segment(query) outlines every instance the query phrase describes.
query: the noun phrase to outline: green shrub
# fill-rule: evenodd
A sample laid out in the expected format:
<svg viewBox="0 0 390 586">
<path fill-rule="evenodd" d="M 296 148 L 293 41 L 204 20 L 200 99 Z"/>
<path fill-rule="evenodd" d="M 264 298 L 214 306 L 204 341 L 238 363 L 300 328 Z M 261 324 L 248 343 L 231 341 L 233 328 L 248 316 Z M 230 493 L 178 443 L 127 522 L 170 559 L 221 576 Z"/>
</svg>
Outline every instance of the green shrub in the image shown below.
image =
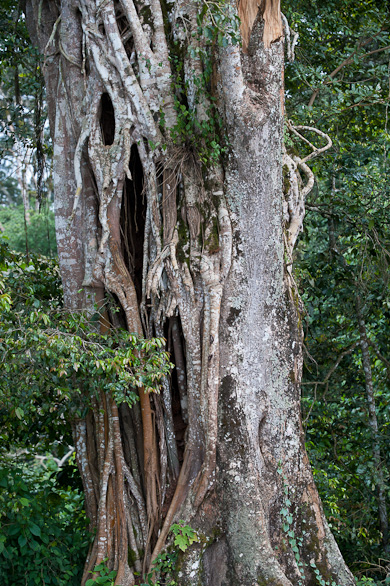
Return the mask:
<svg viewBox="0 0 390 586">
<path fill-rule="evenodd" d="M 33 586 L 37 585 L 54 586 L 79 586 L 89 543 L 86 518 L 83 507 L 83 496 L 80 490 L 69 487 L 61 488 L 56 480 L 58 468 L 54 461 L 49 459 L 45 467 L 30 460 L 23 463 L 5 457 L 0 464 L 0 524 L 2 528 L 0 535 L 0 573 L 2 586 Z"/>
</svg>

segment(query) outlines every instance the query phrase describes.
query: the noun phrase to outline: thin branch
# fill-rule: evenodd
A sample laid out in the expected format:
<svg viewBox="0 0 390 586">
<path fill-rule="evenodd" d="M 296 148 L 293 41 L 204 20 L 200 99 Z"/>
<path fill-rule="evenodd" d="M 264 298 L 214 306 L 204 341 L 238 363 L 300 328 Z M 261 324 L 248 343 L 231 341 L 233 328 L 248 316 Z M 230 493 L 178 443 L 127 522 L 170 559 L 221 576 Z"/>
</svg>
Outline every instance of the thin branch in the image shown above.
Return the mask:
<svg viewBox="0 0 390 586">
<path fill-rule="evenodd" d="M 302 385 L 326 385 L 332 375 L 338 367 L 344 357 L 352 353 L 359 344 L 359 341 L 355 341 L 351 346 L 340 354 L 337 360 L 333 366 L 328 372 L 323 381 L 311 381 L 302 383 Z"/>
<path fill-rule="evenodd" d="M 330 79 L 323 82 L 322 85 L 328 85 L 332 80 L 339 72 L 343 67 L 352 63 L 353 59 L 357 52 L 357 48 L 356 50 L 352 52 L 350 56 L 343 61 L 340 65 L 326 77 Z M 365 53 L 361 58 L 362 60 L 371 55 L 390 49 L 390 45 Z M 320 88 L 317 88 L 313 93 L 309 101 L 308 105 L 309 107 L 313 106 L 315 100 L 319 94 Z M 372 37 L 359 45 L 359 49 L 360 48 L 368 44 L 375 39 L 376 35 Z"/>
<path fill-rule="evenodd" d="M 382 363 L 386 366 L 388 370 L 387 375 L 388 378 L 390 378 L 390 361 L 383 356 L 380 351 L 378 345 L 374 342 L 372 340 L 368 339 L 368 344 L 374 349 L 377 356 Z"/>
<path fill-rule="evenodd" d="M 304 351 L 307 355 L 310 360 L 316 365 L 317 368 L 317 370 L 319 365 L 318 364 L 314 357 L 311 355 L 306 345 L 303 342 L 302 347 Z"/>
<path fill-rule="evenodd" d="M 317 399 L 317 384 L 315 384 L 314 387 L 314 394 L 313 401 L 312 401 L 308 412 L 306 417 L 305 418 L 302 422 L 303 427 L 305 428 L 306 424 L 309 419 L 311 413 L 315 403 Z"/>
<path fill-rule="evenodd" d="M 329 135 L 318 129 L 314 127 L 304 125 L 300 125 L 294 126 L 290 119 L 287 123 L 289 130 L 311 147 L 313 151 L 312 153 L 302 159 L 299 160 L 300 163 L 305 163 L 332 147 L 332 140 Z M 324 138 L 328 142 L 325 146 L 320 148 L 316 147 L 297 130 L 306 130 L 315 133 Z"/>
</svg>

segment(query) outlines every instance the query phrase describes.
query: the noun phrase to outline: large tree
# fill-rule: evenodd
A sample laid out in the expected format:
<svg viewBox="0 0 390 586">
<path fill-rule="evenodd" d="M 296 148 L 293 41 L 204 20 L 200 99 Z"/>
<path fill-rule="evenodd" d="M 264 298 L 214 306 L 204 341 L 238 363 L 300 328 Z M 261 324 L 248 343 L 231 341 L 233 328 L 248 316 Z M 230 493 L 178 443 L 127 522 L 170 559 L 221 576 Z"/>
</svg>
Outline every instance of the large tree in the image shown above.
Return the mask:
<svg viewBox="0 0 390 586">
<path fill-rule="evenodd" d="M 27 0 L 26 17 L 32 38 L 43 54 L 50 124 L 53 139 L 56 229 L 66 307 L 71 311 L 88 310 L 96 303 L 101 305 L 101 329 L 124 327 L 142 336 L 165 336 L 176 369 L 157 395 L 139 391 L 139 402 L 131 409 L 101 392 L 84 418 L 72 421 L 78 462 L 84 486 L 87 513 L 96 532 L 85 567 L 84 583 L 95 565 L 107 557 L 109 566 L 117 570 L 116 585 L 129 586 L 140 580 L 135 573 L 145 572 L 165 545 L 171 524 L 180 519 L 196 529 L 201 539 L 183 554 L 176 578 L 177 584 L 230 585 L 279 585 L 327 583 L 354 584 L 326 523 L 305 452 L 300 416 L 301 332 L 300 302 L 291 271 L 291 256 L 304 214 L 304 197 L 314 180 L 305 159 L 283 153 L 283 88 L 284 36 L 280 6 L 276 0 L 265 0 L 259 10 L 255 1 L 241 0 L 239 7 L 226 1 L 94 0 Z M 283 22 L 288 41 L 288 24 Z"/>
</svg>

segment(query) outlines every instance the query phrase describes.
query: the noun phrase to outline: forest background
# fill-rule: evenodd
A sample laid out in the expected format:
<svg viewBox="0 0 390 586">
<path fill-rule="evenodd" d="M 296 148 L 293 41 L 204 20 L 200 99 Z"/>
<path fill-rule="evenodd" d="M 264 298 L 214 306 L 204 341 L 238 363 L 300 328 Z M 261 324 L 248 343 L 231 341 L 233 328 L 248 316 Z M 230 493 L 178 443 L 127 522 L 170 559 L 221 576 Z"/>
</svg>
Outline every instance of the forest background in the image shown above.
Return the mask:
<svg viewBox="0 0 390 586">
<path fill-rule="evenodd" d="M 299 139 L 288 124 L 313 126 L 330 136 L 334 146 L 314 162 L 315 185 L 306 202 L 306 219 L 294 259 L 294 275 L 304 302 L 305 358 L 302 409 L 307 448 L 327 518 L 344 557 L 359 583 L 390 584 L 390 560 L 387 519 L 389 497 L 389 447 L 390 355 L 388 349 L 390 307 L 388 267 L 390 254 L 389 193 L 390 16 L 384 1 L 284 1 L 282 5 L 294 39 L 286 59 L 286 145 L 293 153 Z M 67 328 L 83 341 L 86 327 L 81 318 L 64 321 L 55 246 L 51 168 L 52 155 L 46 115 L 41 56 L 31 47 L 21 7 L 11 0 L 0 4 L 0 229 L 3 235 L 0 244 L 0 415 L 0 573 L 4 584 L 78 585 L 89 542 L 81 485 L 74 459 L 66 398 L 73 374 L 79 370 L 80 347 L 69 349 L 54 333 Z M 93 347 L 82 367 L 103 378 L 118 394 L 128 381 L 118 381 L 107 366 L 113 358 L 109 341 L 88 340 Z M 47 378 L 14 358 L 23 351 L 41 353 L 51 373 Z M 149 362 L 159 374 L 163 368 L 156 343 L 147 349 Z M 10 346 L 9 331 L 17 324 L 21 334 Z M 75 413 L 83 407 L 75 403 L 71 407 Z M 53 388 L 62 390 L 53 400 Z M 48 348 L 47 329 L 51 332 Z"/>
</svg>

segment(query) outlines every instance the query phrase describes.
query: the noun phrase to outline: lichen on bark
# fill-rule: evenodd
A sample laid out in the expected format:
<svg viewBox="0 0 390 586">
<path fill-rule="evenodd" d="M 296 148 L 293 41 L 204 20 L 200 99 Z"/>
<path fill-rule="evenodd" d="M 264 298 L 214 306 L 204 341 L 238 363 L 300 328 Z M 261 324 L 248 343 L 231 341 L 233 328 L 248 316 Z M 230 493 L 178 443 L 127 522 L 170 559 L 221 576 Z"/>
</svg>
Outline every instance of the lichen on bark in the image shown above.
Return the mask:
<svg viewBox="0 0 390 586">
<path fill-rule="evenodd" d="M 209 586 L 268 584 L 291 586 L 300 574 L 294 556 L 277 548 L 283 538 L 280 519 L 284 491 L 277 472 L 280 461 L 294 496 L 296 510 L 316 511 L 309 529 L 318 549 L 303 548 L 304 584 L 313 584 L 312 559 L 344 586 L 354 582 L 328 532 L 305 452 L 299 406 L 302 333 L 292 292 L 292 276 L 284 261 L 285 250 L 291 255 L 303 215 L 304 196 L 297 167 L 305 172 L 305 162 L 284 158 L 289 181 L 286 195 L 282 189 L 283 55 L 279 2 L 266 0 L 255 19 L 246 20 L 244 52 L 234 40 L 234 25 L 226 31 L 211 28 L 213 3 L 149 0 L 62 0 L 27 0 L 26 11 L 32 38 L 45 56 L 45 73 L 54 156 L 57 238 L 67 308 L 83 309 L 111 294 L 122 310 L 118 314 L 107 312 L 106 323 L 146 336 L 165 335 L 177 371 L 163 383 L 160 395 L 149 396 L 140 388 L 139 404 L 130 410 L 102 393 L 84 420 L 73 422 L 79 468 L 84 484 L 87 511 L 96 534 L 86 562 L 83 584 L 96 564 L 107 557 L 109 566 L 117 571 L 116 584 L 133 586 L 164 547 L 172 522 L 182 519 L 205 535 L 211 544 L 190 549 L 182 557 L 177 583 Z M 235 3 L 216 3 L 217 11 L 238 17 Z"/>
</svg>

